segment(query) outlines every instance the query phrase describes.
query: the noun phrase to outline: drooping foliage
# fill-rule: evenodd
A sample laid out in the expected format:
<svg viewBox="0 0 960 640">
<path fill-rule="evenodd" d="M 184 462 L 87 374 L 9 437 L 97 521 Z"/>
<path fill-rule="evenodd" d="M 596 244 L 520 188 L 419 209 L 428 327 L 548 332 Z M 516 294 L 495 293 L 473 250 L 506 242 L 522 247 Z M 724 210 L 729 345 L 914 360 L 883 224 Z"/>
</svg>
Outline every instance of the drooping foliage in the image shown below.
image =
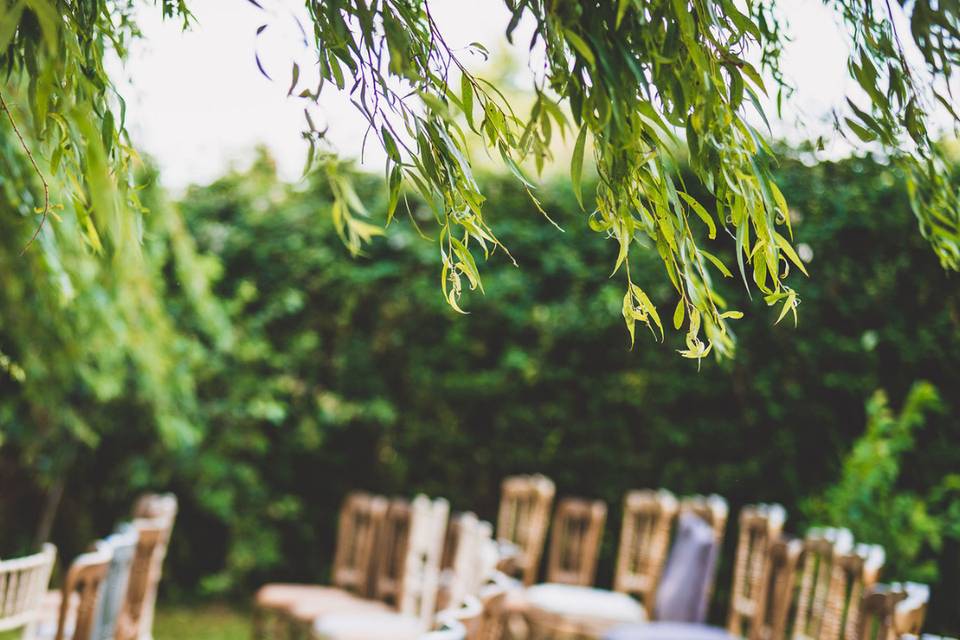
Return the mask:
<svg viewBox="0 0 960 640">
<path fill-rule="evenodd" d="M 785 36 L 776 2 L 752 0 L 739 5 L 731 0 L 622 0 L 583 3 L 579 0 L 505 0 L 512 18 L 504 30 L 509 38 L 524 18 L 534 24 L 531 53 L 546 60 L 535 82 L 536 99 L 530 113 L 517 113 L 498 88 L 465 65 L 462 52 L 450 49 L 424 0 L 306 0 L 319 72 L 319 86 L 302 87 L 301 69 L 294 65 L 290 93 L 315 101 L 326 84 L 349 94 L 387 155 L 388 221 L 403 204 L 402 184 L 418 192 L 433 214 L 431 235 L 438 244 L 443 295 L 456 309 L 465 288 L 482 288 L 477 259 L 498 250 L 510 255 L 491 224 L 470 158 L 468 136 L 473 131 L 526 188 L 537 208 L 544 197 L 524 173 L 524 161 L 540 169 L 550 158 L 551 142 L 559 131 L 575 139 L 571 176 L 590 227 L 619 246 L 612 267 L 627 283 L 620 310 L 632 337 L 639 321 L 663 339 L 665 323 L 687 330 L 683 356 L 700 358 L 714 348 L 719 355 L 731 354 L 734 343 L 727 321 L 740 317 L 718 292 L 713 278 L 736 273 L 783 316 L 795 314 L 800 295 L 785 281 L 790 270 L 805 270 L 793 249 L 788 206 L 769 171 L 774 154 L 747 114 L 757 110 L 763 117 L 762 96 L 786 89 L 778 64 Z M 39 172 L 62 173 L 64 189 L 53 200 L 72 200 L 87 240 L 97 247 L 105 230 L 121 243 L 136 237 L 138 209 L 131 185 L 131 150 L 123 133 L 124 109 L 102 66 L 108 51 L 122 56 L 137 27 L 132 19 L 133 0 L 1 0 L 0 5 L 0 64 L 10 75 L 4 92 L 22 95 L 32 114 L 24 128 L 44 159 Z M 937 109 L 956 117 L 948 90 L 960 52 L 960 10 L 951 2 L 886 3 L 829 0 L 846 23 L 853 47 L 849 67 L 869 102 L 853 97 L 838 113 L 838 130 L 865 144 L 879 144 L 906 170 L 914 213 L 945 268 L 960 268 L 960 207 L 929 123 Z M 334 184 L 333 220 L 344 241 L 354 252 L 383 229 L 365 218 L 368 210 L 323 144 L 324 134 L 308 118 L 307 141 Z M 630 248 L 639 245 L 659 256 L 664 272 L 641 281 L 631 273 Z M 579 195 L 590 141 L 599 178 L 592 195 Z M 163 14 L 189 20 L 188 0 L 161 0 Z M 669 281 L 674 293 L 651 297 L 652 277 Z M 686 157 L 693 172 L 684 181 L 676 167 Z M 484 45 L 476 42 L 467 49 L 484 54 Z"/>
</svg>

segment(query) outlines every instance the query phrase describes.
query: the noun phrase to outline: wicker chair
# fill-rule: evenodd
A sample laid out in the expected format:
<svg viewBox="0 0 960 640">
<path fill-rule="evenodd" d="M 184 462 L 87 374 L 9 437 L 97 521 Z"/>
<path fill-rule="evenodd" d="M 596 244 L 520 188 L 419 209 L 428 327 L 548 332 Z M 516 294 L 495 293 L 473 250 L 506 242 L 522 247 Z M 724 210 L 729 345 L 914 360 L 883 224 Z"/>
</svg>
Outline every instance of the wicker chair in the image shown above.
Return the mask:
<svg viewBox="0 0 960 640">
<path fill-rule="evenodd" d="M 99 593 L 103 582 L 107 574 L 112 557 L 109 549 L 99 549 L 79 556 L 72 563 L 66 574 L 63 585 L 56 599 L 58 605 L 54 620 L 44 620 L 37 626 L 35 638 L 52 638 L 56 640 L 91 640 Z"/>
<path fill-rule="evenodd" d="M 137 543 L 130 567 L 124 604 L 116 623 L 114 640 L 136 640 L 144 635 L 143 615 L 146 609 L 145 604 L 151 591 L 152 580 L 155 575 L 157 552 L 162 546 L 169 530 L 169 523 L 163 519 L 137 519 L 133 525 L 137 533 Z"/>
</svg>

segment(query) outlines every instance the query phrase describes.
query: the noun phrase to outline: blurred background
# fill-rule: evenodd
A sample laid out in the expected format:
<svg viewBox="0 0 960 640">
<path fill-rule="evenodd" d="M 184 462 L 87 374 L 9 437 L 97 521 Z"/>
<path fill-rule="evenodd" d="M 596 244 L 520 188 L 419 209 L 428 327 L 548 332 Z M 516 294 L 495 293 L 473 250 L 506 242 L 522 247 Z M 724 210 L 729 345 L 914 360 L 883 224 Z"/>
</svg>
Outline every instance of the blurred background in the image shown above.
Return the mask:
<svg viewBox="0 0 960 640">
<path fill-rule="evenodd" d="M 791 205 L 798 248 L 812 277 L 795 282 L 802 299 L 796 328 L 728 278 L 720 291 L 747 316 L 735 325 L 739 351 L 733 361 L 681 359 L 682 336 L 668 332 L 665 344 L 640 334 L 632 351 L 620 314 L 622 283 L 606 277 L 617 247 L 590 231 L 565 177 L 548 173 L 537 193 L 563 233 L 546 223 L 514 178 L 489 167 L 481 178 L 490 222 L 519 265 L 496 253 L 484 267 L 485 294 L 469 293 L 466 316 L 455 315 L 441 297 L 436 246 L 419 235 L 430 213 L 410 193 L 408 210 L 359 257 L 351 259 L 329 221 L 330 187 L 322 174 L 298 179 L 301 117 L 261 104 L 216 135 L 236 138 L 234 153 L 202 137 L 203 122 L 247 103 L 246 90 L 236 89 L 212 104 L 190 90 L 205 64 L 197 58 L 198 70 L 175 64 L 157 76 L 190 111 L 183 126 L 150 120 L 150 106 L 130 107 L 148 153 L 141 177 L 145 205 L 142 254 L 105 264 L 78 245 L 61 277 L 39 255 L 14 263 L 31 230 L 0 216 L 0 522 L 0 557 L 13 555 L 49 533 L 64 557 L 71 557 L 127 514 L 136 495 L 148 490 L 174 491 L 181 500 L 162 587 L 157 639 L 241 637 L 252 592 L 266 580 L 318 581 L 330 567 L 339 502 L 351 488 L 408 496 L 418 491 L 450 498 L 453 507 L 493 519 L 504 475 L 540 471 L 557 481 L 558 494 L 602 498 L 611 505 L 597 584 L 610 585 L 621 499 L 628 489 L 646 487 L 724 495 L 735 514 L 743 503 L 775 500 L 787 508 L 793 533 L 815 524 L 846 524 L 859 539 L 887 547 L 886 579 L 928 581 L 933 594 L 927 627 L 932 632 L 960 633 L 960 366 L 960 291 L 918 232 L 902 177 L 877 157 L 817 159 L 796 128 L 787 133 L 777 180 Z M 360 167 L 344 163 L 375 222 L 383 222 L 387 196 L 375 156 Z M 633 277 L 667 310 L 673 297 L 655 255 L 637 254 Z M 253 32 L 233 21 L 229 32 L 245 34 L 248 60 L 234 61 L 248 84 L 266 82 L 252 65 Z M 735 536 L 727 536 L 714 602 L 726 603 Z M 201 11 L 193 39 L 225 25 Z M 720 237 L 710 250 L 732 264 L 733 240 Z M 356 139 L 354 119 L 343 115 L 342 140 Z M 507 78 L 518 71 L 505 53 L 496 72 Z M 494 16 L 476 26 L 499 35 L 503 27 Z M 251 150 L 264 132 L 283 144 Z M 120 74 L 151 63 L 149 51 Z M 216 147 L 223 156 L 205 157 L 204 145 Z M 335 104 L 326 113 L 334 124 L 340 115 Z M 33 287 L 41 277 L 57 286 Z M 6 138 L 0 152 L 15 153 Z"/>
</svg>

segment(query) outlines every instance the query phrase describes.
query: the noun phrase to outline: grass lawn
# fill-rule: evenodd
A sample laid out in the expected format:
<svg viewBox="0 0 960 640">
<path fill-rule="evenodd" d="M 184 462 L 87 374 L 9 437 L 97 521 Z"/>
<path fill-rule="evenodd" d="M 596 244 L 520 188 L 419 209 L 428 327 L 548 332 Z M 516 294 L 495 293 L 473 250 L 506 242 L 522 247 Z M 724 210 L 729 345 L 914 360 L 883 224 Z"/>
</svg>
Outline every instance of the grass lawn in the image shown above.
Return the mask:
<svg viewBox="0 0 960 640">
<path fill-rule="evenodd" d="M 250 615 L 225 605 L 205 605 L 201 607 L 161 607 L 157 612 L 154 627 L 154 640 L 247 640 L 251 637 L 250 622 Z M 21 635 L 20 631 L 0 632 L 0 640 L 20 640 Z"/>
<path fill-rule="evenodd" d="M 249 614 L 224 605 L 206 605 L 202 607 L 160 607 L 157 612 L 154 627 L 154 640 L 248 640 L 251 636 Z"/>
</svg>

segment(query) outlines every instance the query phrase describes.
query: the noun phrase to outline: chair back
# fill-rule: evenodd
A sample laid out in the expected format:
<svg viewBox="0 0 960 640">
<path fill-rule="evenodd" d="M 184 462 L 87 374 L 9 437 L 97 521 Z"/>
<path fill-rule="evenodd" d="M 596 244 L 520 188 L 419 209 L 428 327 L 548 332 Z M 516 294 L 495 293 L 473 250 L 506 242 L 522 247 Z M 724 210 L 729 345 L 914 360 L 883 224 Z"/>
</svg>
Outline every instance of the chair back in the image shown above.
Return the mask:
<svg viewBox="0 0 960 640">
<path fill-rule="evenodd" d="M 607 510 L 604 501 L 573 498 L 564 498 L 558 504 L 552 525 L 551 540 L 546 579 L 547 582 L 586 586 L 593 584 Z"/>
<path fill-rule="evenodd" d="M 830 640 L 858 640 L 858 623 L 860 606 L 865 592 L 876 583 L 885 560 L 883 548 L 877 545 L 869 545 L 859 544 L 850 552 L 839 556 L 835 561 L 827 610 L 822 633 L 824 637 Z"/>
<path fill-rule="evenodd" d="M 468 597 L 477 597 L 484 583 L 493 573 L 496 558 L 490 553 L 492 530 L 490 523 L 478 520 L 475 514 L 468 512 L 457 516 L 455 524 L 452 519 L 448 530 L 456 529 L 455 541 L 451 542 L 448 535 L 448 542 L 454 546 L 449 567 L 443 569 L 441 596 L 438 600 L 438 608 L 457 607 L 464 603 Z"/>
<path fill-rule="evenodd" d="M 516 561 L 516 566 L 524 584 L 530 586 L 536 579 L 545 543 L 550 514 L 555 493 L 555 484 L 543 475 L 522 475 L 505 478 L 501 486 L 501 496 L 496 533 L 498 540 L 506 541 L 517 547 L 519 555 Z"/>
<path fill-rule="evenodd" d="M 672 525 L 678 509 L 676 498 L 669 491 L 635 490 L 627 493 L 624 500 L 623 518 L 614 579 L 614 590 L 636 596 L 640 599 L 647 610 L 648 616 L 652 616 L 655 593 L 666 561 Z"/>
<path fill-rule="evenodd" d="M 762 596 L 759 601 L 758 610 L 753 618 L 748 638 L 752 640 L 781 640 L 787 637 L 788 618 L 796 600 L 798 570 L 803 554 L 803 542 L 799 540 L 789 540 L 781 537 L 770 542 L 761 581 L 762 587 Z"/>
<path fill-rule="evenodd" d="M 162 571 L 178 510 L 178 498 L 172 493 L 149 493 L 141 496 L 134 505 L 133 516 L 136 519 L 158 520 L 164 524 L 164 533 L 155 551 L 149 575 L 147 591 L 143 601 L 143 609 L 140 617 L 141 637 L 152 640 L 152 629 L 159 584 L 162 577 Z"/>
<path fill-rule="evenodd" d="M 50 544 L 45 544 L 40 552 L 28 556 L 8 559 L 0 561 L 0 632 L 21 628 L 34 623 L 39 615 L 43 598 L 47 590 L 56 556 L 56 548 Z"/>
<path fill-rule="evenodd" d="M 925 619 L 926 611 L 931 591 L 927 585 L 907 582 L 901 585 L 896 585 L 898 590 L 905 593 L 905 597 L 897 603 L 894 612 L 894 628 L 897 636 L 908 635 L 919 635 Z"/>
<path fill-rule="evenodd" d="M 796 604 L 792 611 L 792 619 L 788 630 L 790 640 L 827 640 L 834 631 L 840 629 L 836 614 L 840 593 L 837 586 L 843 583 L 843 571 L 840 559 L 853 550 L 853 536 L 848 529 L 823 528 L 810 529 L 804 541 L 799 591 Z"/>
<path fill-rule="evenodd" d="M 408 547 L 404 562 L 404 570 L 400 594 L 400 612 L 415 617 L 420 620 L 424 630 L 429 629 L 435 612 L 437 593 L 439 585 L 440 563 L 449 512 L 449 503 L 443 499 L 431 500 L 425 496 L 419 494 L 411 504 L 411 515 Z"/>
<path fill-rule="evenodd" d="M 395 605 L 399 605 L 401 587 L 409 539 L 411 514 L 411 506 L 408 500 L 398 498 L 389 500 L 384 522 L 377 540 L 376 557 L 373 569 L 374 573 L 372 581 L 372 596 L 376 599 Z"/>
<path fill-rule="evenodd" d="M 334 586 L 361 596 L 369 595 L 372 591 L 371 582 L 372 570 L 376 554 L 377 537 L 382 530 L 388 506 L 386 498 L 362 492 L 353 492 L 347 496 L 342 505 L 339 517 L 337 539 L 332 571 L 332 582 Z"/>
<path fill-rule="evenodd" d="M 58 614 L 55 640 L 91 640 L 99 593 L 111 562 L 111 552 L 106 549 L 99 549 L 93 552 L 82 554 L 73 561 L 66 575 L 61 593 L 60 608 Z M 74 626 L 71 634 L 68 628 L 68 620 L 74 593 L 77 595 Z"/>
<path fill-rule="evenodd" d="M 137 541 L 129 571 L 129 575 L 123 607 L 117 620 L 114 638 L 118 640 L 134 640 L 150 633 L 150 629 L 145 629 L 143 623 L 144 604 L 150 590 L 158 547 L 162 544 L 169 525 L 162 519 L 139 519 L 134 521 L 133 526 L 137 533 Z"/>
<path fill-rule="evenodd" d="M 891 585 L 877 584 L 867 590 L 863 597 L 860 607 L 857 623 L 857 640 L 895 640 L 894 612 L 899 602 L 906 598 L 906 593 Z"/>
<path fill-rule="evenodd" d="M 104 580 L 91 634 L 92 640 L 114 640 L 117 624 L 125 603 L 129 580 L 138 540 L 138 531 L 131 525 L 123 525 L 118 532 L 97 543 L 97 549 L 103 548 L 111 554 L 111 560 Z"/>
<path fill-rule="evenodd" d="M 760 504 L 747 506 L 742 509 L 739 519 L 739 529 L 727 629 L 734 637 L 746 637 L 753 626 L 762 606 L 761 601 L 765 596 L 767 585 L 764 584 L 764 572 L 769 561 L 770 545 L 780 537 L 787 514 L 781 505 Z"/>
</svg>

